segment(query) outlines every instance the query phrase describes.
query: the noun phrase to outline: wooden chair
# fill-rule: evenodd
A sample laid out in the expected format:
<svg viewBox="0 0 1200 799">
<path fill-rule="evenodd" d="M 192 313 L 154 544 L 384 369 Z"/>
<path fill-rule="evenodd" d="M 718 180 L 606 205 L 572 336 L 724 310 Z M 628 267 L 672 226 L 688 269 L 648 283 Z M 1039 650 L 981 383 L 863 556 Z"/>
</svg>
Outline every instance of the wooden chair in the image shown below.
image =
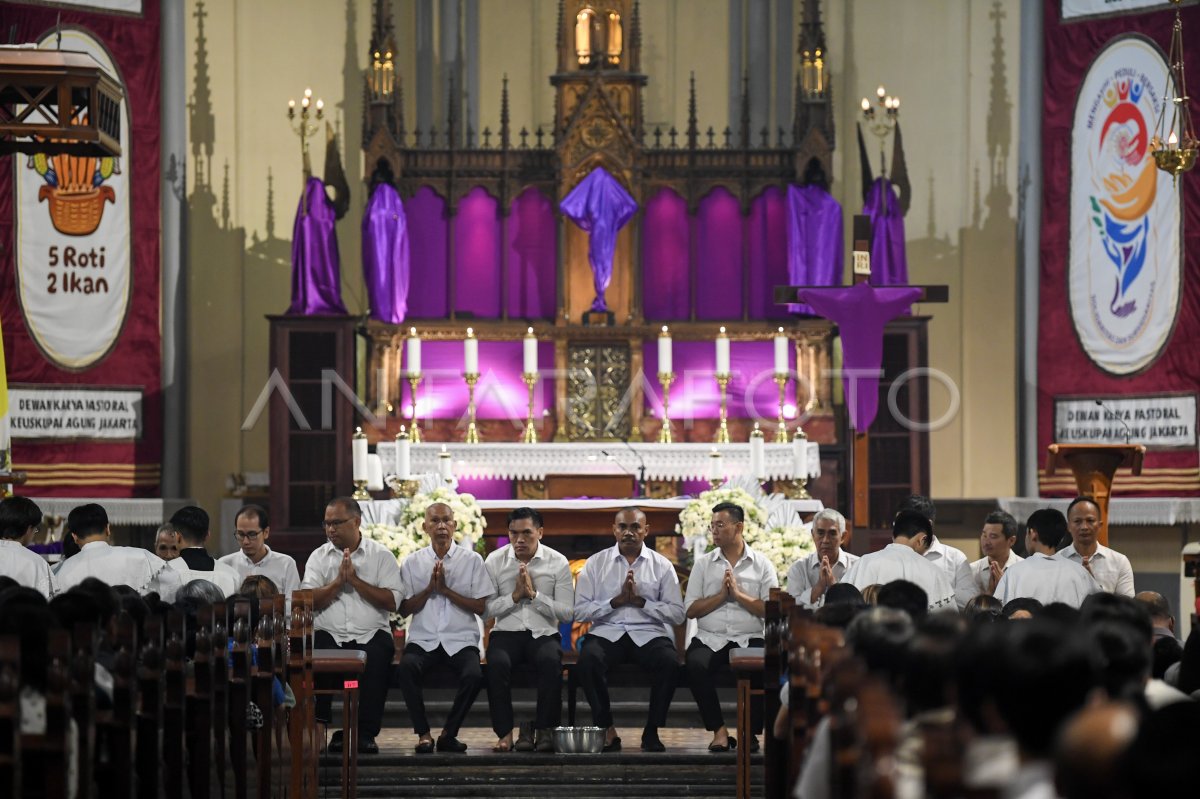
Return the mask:
<svg viewBox="0 0 1200 799">
<path fill-rule="evenodd" d="M 162 794 L 162 753 L 160 747 L 160 734 L 163 727 L 164 697 L 164 654 L 162 648 L 162 620 L 156 616 L 146 619 L 143 629 L 144 633 L 137 670 L 138 709 L 136 715 L 136 762 L 138 778 L 137 793 L 139 799 L 154 799 Z"/>
<path fill-rule="evenodd" d="M 95 628 L 91 623 L 81 623 L 76 624 L 72 639 L 70 674 L 71 710 L 76 729 L 77 774 L 78 780 L 76 791 L 76 799 L 90 799 L 93 795 L 93 762 L 96 750 L 95 736 L 96 722 L 95 654 L 97 646 Z"/>
<path fill-rule="evenodd" d="M 0 636 L 0 795 L 17 796 L 21 794 L 22 774 L 22 758 L 20 734 L 20 641 L 14 636 Z"/>
<path fill-rule="evenodd" d="M 341 779 L 343 799 L 353 799 L 357 794 L 357 762 L 359 679 L 365 670 L 367 653 L 359 650 L 327 649 L 315 649 L 313 653 L 314 677 L 327 674 L 337 678 L 340 687 L 330 689 L 316 688 L 313 694 L 340 694 L 342 698 L 343 745 Z"/>
</svg>

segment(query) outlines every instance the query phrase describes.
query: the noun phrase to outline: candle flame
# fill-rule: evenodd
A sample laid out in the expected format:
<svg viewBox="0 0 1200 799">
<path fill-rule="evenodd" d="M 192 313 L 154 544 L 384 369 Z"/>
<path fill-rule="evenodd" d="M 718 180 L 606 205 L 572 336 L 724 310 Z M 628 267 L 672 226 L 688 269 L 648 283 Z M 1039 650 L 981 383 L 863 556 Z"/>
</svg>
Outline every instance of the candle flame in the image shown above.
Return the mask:
<svg viewBox="0 0 1200 799">
<path fill-rule="evenodd" d="M 533 336 L 534 332 L 533 328 L 528 326 L 527 331 L 527 336 Z"/>
<path fill-rule="evenodd" d="M 870 103 L 868 99 L 864 97 L 861 101 L 861 107 L 864 112 L 870 110 Z"/>
<path fill-rule="evenodd" d="M 473 332 L 473 328 L 469 327 L 467 329 L 467 337 L 469 338 L 473 337 L 474 333 Z"/>
<path fill-rule="evenodd" d="M 720 334 L 725 335 L 726 333 L 726 327 L 721 325 L 720 330 Z"/>
<path fill-rule="evenodd" d="M 665 335 L 669 334 L 669 329 L 667 325 L 663 325 L 662 328 L 662 334 Z"/>
<path fill-rule="evenodd" d="M 876 91 L 877 96 L 882 99 L 886 96 L 886 91 L 883 85 L 880 85 Z"/>
<path fill-rule="evenodd" d="M 1178 142 L 1178 140 L 1175 132 L 1173 130 L 1168 137 L 1168 146 L 1175 146 Z"/>
</svg>

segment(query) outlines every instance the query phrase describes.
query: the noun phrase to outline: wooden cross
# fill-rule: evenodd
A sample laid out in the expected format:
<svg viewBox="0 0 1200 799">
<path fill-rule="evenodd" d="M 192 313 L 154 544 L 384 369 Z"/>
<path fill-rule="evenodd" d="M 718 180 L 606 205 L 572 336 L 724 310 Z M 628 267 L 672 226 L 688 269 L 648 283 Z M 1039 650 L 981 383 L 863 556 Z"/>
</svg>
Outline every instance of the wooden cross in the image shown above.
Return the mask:
<svg viewBox="0 0 1200 799">
<path fill-rule="evenodd" d="M 853 509 L 851 520 L 853 527 L 861 529 L 869 526 L 869 430 L 855 430 L 853 434 L 853 445 L 851 449 L 851 467 L 853 498 Z M 870 218 L 864 215 L 854 216 L 852 263 L 853 284 L 868 282 L 871 274 L 870 255 L 871 226 Z M 774 292 L 775 304 L 789 304 L 804 301 L 799 298 L 799 292 L 829 290 L 829 286 L 776 286 Z M 912 302 L 947 302 L 949 298 L 949 287 L 945 285 L 907 286 L 907 288 L 920 289 L 920 294 Z"/>
</svg>

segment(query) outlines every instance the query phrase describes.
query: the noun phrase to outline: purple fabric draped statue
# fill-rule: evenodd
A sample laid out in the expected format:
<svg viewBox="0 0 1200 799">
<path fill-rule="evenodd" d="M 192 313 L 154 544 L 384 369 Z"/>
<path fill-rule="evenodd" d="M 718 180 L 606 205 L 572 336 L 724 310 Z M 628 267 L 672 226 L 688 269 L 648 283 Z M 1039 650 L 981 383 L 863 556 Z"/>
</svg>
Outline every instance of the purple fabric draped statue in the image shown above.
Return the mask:
<svg viewBox="0 0 1200 799">
<path fill-rule="evenodd" d="M 407 222 L 404 208 L 398 192 L 388 183 L 379 183 L 373 191 L 367 205 L 362 225 L 362 250 L 363 274 L 372 318 L 391 324 L 400 324 L 406 318 L 410 276 L 410 255 Z"/>
<path fill-rule="evenodd" d="M 843 383 L 853 429 L 860 432 L 868 430 L 878 412 L 878 385 L 882 360 L 883 328 L 888 321 L 907 312 L 911 304 L 922 296 L 923 290 L 918 287 L 874 287 L 865 282 L 848 287 L 800 290 L 797 295 L 821 316 L 837 324 L 843 348 Z"/>
<path fill-rule="evenodd" d="M 899 200 L 889 180 L 885 178 L 877 178 L 872 185 L 862 212 L 871 219 L 872 231 L 870 284 L 875 285 L 907 285 L 908 281 L 903 212 L 900 207 Z"/>
<path fill-rule="evenodd" d="M 293 232 L 292 261 L 292 299 L 287 315 L 343 315 L 347 313 L 340 295 L 340 268 L 335 226 L 335 212 L 325 193 L 323 181 L 309 177 L 297 211 Z"/>
<path fill-rule="evenodd" d="M 597 167 L 560 202 L 560 210 L 579 227 L 589 233 L 589 260 L 594 276 L 595 297 L 591 310 L 600 312 L 608 311 L 604 296 L 612 276 L 612 264 L 618 230 L 637 212 L 637 203 L 618 181 L 602 167 Z"/>
<path fill-rule="evenodd" d="M 790 285 L 837 286 L 841 283 L 843 268 L 843 223 L 841 205 L 824 189 L 816 185 L 802 186 L 790 185 L 787 192 L 788 210 L 787 242 L 788 274 Z M 812 308 L 803 304 L 790 304 L 789 312 L 814 315 Z"/>
</svg>

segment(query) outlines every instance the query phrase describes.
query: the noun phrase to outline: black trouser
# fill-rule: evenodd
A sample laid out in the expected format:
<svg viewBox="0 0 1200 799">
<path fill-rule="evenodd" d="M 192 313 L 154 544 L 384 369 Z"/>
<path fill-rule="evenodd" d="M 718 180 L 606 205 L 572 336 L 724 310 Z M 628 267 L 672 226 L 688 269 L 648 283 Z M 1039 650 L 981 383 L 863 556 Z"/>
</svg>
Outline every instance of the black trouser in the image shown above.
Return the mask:
<svg viewBox="0 0 1200 799">
<path fill-rule="evenodd" d="M 442 646 L 432 651 L 427 651 L 414 644 L 407 644 L 396 674 L 416 735 L 427 735 L 430 731 L 422 690 L 422 678 L 428 670 L 449 666 L 458 676 L 458 686 L 451 710 L 444 726 L 444 733 L 449 736 L 456 736 L 467 714 L 482 686 L 482 675 L 478 647 L 465 647 L 451 657 Z"/>
<path fill-rule="evenodd" d="M 664 726 L 678 676 L 677 650 L 673 641 L 666 637 L 655 638 L 639 647 L 627 633 L 615 642 L 590 634 L 584 637 L 577 666 L 578 679 L 591 706 L 594 725 L 607 728 L 613 726 L 613 721 L 607 684 L 607 673 L 610 668 L 625 662 L 634 661 L 649 673 L 652 681 L 646 730 L 655 730 Z"/>
<path fill-rule="evenodd" d="M 317 630 L 314 635 L 314 648 L 319 649 L 342 649 L 363 651 L 367 653 L 365 669 L 359 680 L 359 706 L 358 727 L 360 736 L 364 738 L 375 738 L 380 732 L 395 650 L 394 638 L 389 631 L 378 630 L 366 643 L 350 642 L 338 644 L 329 632 Z M 331 695 L 317 696 L 316 705 L 316 718 L 328 721 L 331 717 Z M 323 690 L 336 687 L 341 678 L 336 676 L 318 678 L 317 688 Z"/>
<path fill-rule="evenodd" d="M 730 651 L 739 645 L 731 642 L 716 652 L 694 637 L 686 653 L 686 669 L 690 689 L 698 707 L 706 730 L 715 731 L 725 726 L 716 688 L 716 678 L 723 674 L 733 676 L 729 665 Z M 761 697 L 751 703 L 751 728 L 754 733 L 762 732 L 763 725 L 763 703 Z M 752 677 L 752 687 L 761 688 L 761 674 Z M 760 647 L 764 645 L 763 639 L 750 639 L 749 646 Z"/>
<path fill-rule="evenodd" d="M 536 729 L 549 729 L 559 726 L 561 713 L 562 674 L 561 655 L 561 636 L 556 634 L 535 638 L 530 631 L 494 631 L 490 634 L 486 657 L 488 666 L 487 673 L 488 701 L 493 728 L 499 738 L 509 735 L 514 727 L 511 691 L 511 676 L 513 667 L 532 664 L 536 670 L 537 702 L 535 725 Z"/>
</svg>

